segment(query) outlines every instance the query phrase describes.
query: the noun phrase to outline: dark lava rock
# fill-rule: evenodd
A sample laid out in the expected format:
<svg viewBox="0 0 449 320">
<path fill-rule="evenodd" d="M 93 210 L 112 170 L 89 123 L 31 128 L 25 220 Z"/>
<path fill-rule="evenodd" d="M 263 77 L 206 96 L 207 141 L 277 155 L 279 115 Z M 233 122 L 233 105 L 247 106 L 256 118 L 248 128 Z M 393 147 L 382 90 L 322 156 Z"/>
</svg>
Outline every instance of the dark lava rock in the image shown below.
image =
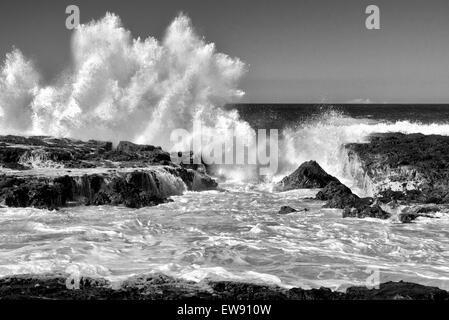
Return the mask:
<svg viewBox="0 0 449 320">
<path fill-rule="evenodd" d="M 143 145 L 135 144 L 131 142 L 127 141 L 120 141 L 118 145 L 117 146 L 116 151 L 121 152 L 131 153 L 135 152 L 140 153 L 147 152 L 151 152 L 157 149 L 161 150 L 161 148 L 150 145 Z"/>
<path fill-rule="evenodd" d="M 69 204 L 102 205 L 123 205 L 134 208 L 157 205 L 168 201 L 168 197 L 180 194 L 183 181 L 188 190 L 197 191 L 216 189 L 218 184 L 203 171 L 189 169 L 170 162 L 170 155 L 159 147 L 148 145 L 140 145 L 124 141 L 120 142 L 116 149 L 112 149 L 112 143 L 90 140 L 86 142 L 72 139 L 60 139 L 44 136 L 23 137 L 19 136 L 0 136 L 0 166 L 23 171 L 19 173 L 3 170 L 4 174 L 0 176 L 0 202 L 11 207 L 29 207 L 56 209 Z M 47 176 L 28 170 L 41 163 L 55 170 L 57 174 L 52 173 Z M 91 168 L 116 168 L 105 173 L 86 173 L 75 169 L 89 169 Z M 139 168 L 132 172 L 127 168 Z M 155 166 L 159 166 L 157 170 L 151 170 Z M 181 185 L 177 177 L 182 180 Z"/>
<path fill-rule="evenodd" d="M 343 218 L 349 217 L 364 218 L 368 217 L 382 219 L 388 219 L 392 215 L 386 212 L 377 204 L 370 205 L 362 202 L 355 203 L 355 207 L 349 208 L 351 207 L 346 207 L 343 212 Z"/>
<path fill-rule="evenodd" d="M 317 200 L 327 201 L 324 207 L 329 208 L 333 208 L 344 209 L 343 214 L 343 218 L 350 217 L 362 218 L 369 217 L 384 219 L 388 219 L 391 215 L 383 210 L 378 204 L 373 204 L 374 200 L 370 197 L 365 198 L 361 198 L 356 195 L 347 187 L 338 181 L 338 182 L 333 181 L 327 185 L 324 189 L 318 192 L 316 196 Z"/>
<path fill-rule="evenodd" d="M 339 181 L 332 181 L 321 190 L 317 193 L 315 197 L 317 200 L 328 201 L 325 206 L 329 208 L 338 208 L 342 209 L 348 206 L 353 207 L 359 197 L 353 194 L 351 190 Z"/>
<path fill-rule="evenodd" d="M 394 191 L 390 189 L 386 189 L 378 193 L 378 199 L 383 203 L 387 203 L 391 201 L 400 202 L 404 202 L 408 203 L 413 202 L 423 202 L 426 200 L 422 197 L 421 196 L 421 192 L 417 190 L 401 191 Z"/>
<path fill-rule="evenodd" d="M 36 300 L 136 300 L 180 300 L 191 299 L 214 300 L 366 300 L 404 299 L 413 300 L 449 300 L 449 293 L 439 288 L 404 282 L 389 282 L 381 284 L 378 289 L 369 289 L 365 287 L 350 287 L 344 292 L 339 292 L 326 288 L 312 289 L 308 290 L 300 288 L 287 289 L 275 286 L 227 281 L 211 281 L 200 283 L 177 279 L 161 274 L 142 275 L 133 277 L 126 280 L 116 289 L 112 289 L 110 284 L 107 280 L 82 277 L 75 279 L 67 274 L 59 274 L 51 275 L 21 275 L 4 277 L 0 279 L 0 299 L 5 300 L 31 299 Z"/>
<path fill-rule="evenodd" d="M 420 215 L 412 213 L 402 213 L 398 215 L 398 220 L 403 223 L 410 223 L 420 216 Z"/>
<path fill-rule="evenodd" d="M 284 289 L 278 287 L 265 285 L 261 285 L 248 283 L 243 283 L 227 281 L 218 281 L 216 282 L 209 282 L 209 286 L 210 286 L 213 292 L 214 296 L 221 300 L 284 300 L 288 299 L 288 291 Z"/>
<path fill-rule="evenodd" d="M 217 173 L 212 171 L 210 166 L 206 163 L 200 155 L 195 155 L 193 151 L 184 152 L 178 151 L 180 152 L 175 152 L 171 153 L 171 157 L 174 162 L 178 164 L 187 169 L 192 169 L 199 172 L 204 173 L 213 174 L 211 175 L 216 175 Z"/>
<path fill-rule="evenodd" d="M 79 176 L 42 177 L 38 176 L 14 177 L 4 175 L 0 177 L 0 202 L 3 201 L 6 206 L 15 207 L 31 207 L 53 209 L 66 206 L 68 202 L 73 204 L 96 205 L 122 205 L 132 208 L 139 208 L 147 206 L 152 206 L 167 202 L 170 196 L 182 194 L 182 185 L 166 185 L 171 181 L 163 181 L 164 173 L 162 169 L 158 172 L 149 170 L 137 170 L 130 172 L 123 172 L 119 171 L 101 174 L 96 173 Z M 213 179 L 206 175 L 188 169 L 180 168 L 164 167 L 165 173 L 181 179 L 189 190 L 196 191 L 215 189 L 217 185 Z"/>
<path fill-rule="evenodd" d="M 323 188 L 331 182 L 337 182 L 338 180 L 334 177 L 326 173 L 320 166 L 317 162 L 313 161 L 308 161 L 301 164 L 299 168 L 291 174 L 283 178 L 276 186 L 276 190 L 281 191 L 285 191 L 294 189 L 311 188 Z"/>
<path fill-rule="evenodd" d="M 364 300 L 449 300 L 449 294 L 447 291 L 434 287 L 426 286 L 418 284 L 400 281 L 398 282 L 388 282 L 380 284 L 379 289 L 369 289 L 365 287 L 352 287 L 348 288 L 345 294 L 345 299 Z"/>
<path fill-rule="evenodd" d="M 122 159 L 119 161 L 130 161 L 140 159 L 145 159 L 153 163 L 171 163 L 170 153 L 163 151 L 161 147 L 157 147 L 150 145 L 141 145 L 126 141 L 121 141 L 117 146 L 115 153 L 108 154 L 108 159 L 113 160 Z"/>
<path fill-rule="evenodd" d="M 46 300 L 50 299 L 61 300 L 61 299 L 68 300 L 114 299 L 116 292 L 110 288 L 109 282 L 102 279 L 96 279 L 81 277 L 79 283 L 79 290 L 69 289 L 70 285 L 69 275 L 63 274 L 45 274 L 41 275 L 21 275 L 4 277 L 0 279 L 0 300 Z"/>
<path fill-rule="evenodd" d="M 112 143 L 94 140 L 84 141 L 62 138 L 55 138 L 44 136 L 23 137 L 19 136 L 0 136 L 0 166 L 7 168 L 23 170 L 31 168 L 35 158 L 47 161 L 52 161 L 67 168 L 79 168 L 112 167 L 116 166 L 113 162 L 123 162 L 117 167 L 145 167 L 152 164 L 171 164 L 169 153 L 164 151 L 159 147 L 148 145 L 140 145 L 124 141 L 120 142 L 115 150 L 112 147 Z"/>
<path fill-rule="evenodd" d="M 67 199 L 61 185 L 58 183 L 49 184 L 43 180 L 33 180 L 17 179 L 14 185 L 8 188 L 0 188 L 0 200 L 4 200 L 5 205 L 12 207 L 30 207 L 54 209 L 65 205 Z M 0 181 L 4 179 L 1 176 Z"/>
<path fill-rule="evenodd" d="M 371 135 L 369 143 L 353 143 L 345 145 L 350 160 L 356 158 L 362 172 L 380 192 L 382 201 L 395 200 L 404 202 L 435 203 L 440 204 L 449 203 L 449 136 L 414 134 L 390 133 L 381 133 Z M 402 185 L 404 191 L 389 191 L 389 181 Z"/>
<path fill-rule="evenodd" d="M 398 216 L 398 220 L 403 223 L 410 223 L 420 217 L 433 218 L 437 218 L 431 214 L 441 210 L 437 207 L 433 206 L 431 207 L 422 207 L 417 209 L 412 207 L 407 207 L 407 211 L 399 213 Z"/>
<path fill-rule="evenodd" d="M 287 206 L 282 206 L 279 211 L 278 214 L 287 214 L 295 212 L 297 212 L 297 210 L 291 207 Z"/>
<path fill-rule="evenodd" d="M 422 214 L 429 213 L 434 213 L 440 211 L 440 208 L 437 206 L 431 206 L 427 207 L 420 207 L 417 211 L 418 214 L 424 213 Z"/>
</svg>

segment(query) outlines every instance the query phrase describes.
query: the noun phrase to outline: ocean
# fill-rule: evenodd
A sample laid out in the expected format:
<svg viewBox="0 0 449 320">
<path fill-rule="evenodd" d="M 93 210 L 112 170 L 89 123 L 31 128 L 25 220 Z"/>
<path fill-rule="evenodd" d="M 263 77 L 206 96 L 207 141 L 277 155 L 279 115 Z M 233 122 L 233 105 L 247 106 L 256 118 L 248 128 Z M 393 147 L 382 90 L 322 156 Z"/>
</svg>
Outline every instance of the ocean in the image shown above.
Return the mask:
<svg viewBox="0 0 449 320">
<path fill-rule="evenodd" d="M 54 211 L 31 208 L 0 208 L 0 276 L 16 274 L 66 272 L 106 278 L 116 283 L 133 275 L 157 272 L 199 282 L 205 279 L 237 280 L 246 282 L 275 284 L 287 287 L 317 288 L 323 286 L 338 290 L 354 285 L 366 285 L 375 270 L 380 282 L 402 280 L 449 289 L 449 214 L 437 213 L 438 219 L 420 217 L 412 224 L 401 224 L 394 217 L 388 220 L 342 218 L 340 209 L 322 209 L 323 202 L 312 199 L 318 190 L 295 190 L 284 192 L 273 192 L 273 183 L 293 171 L 304 161 L 315 160 L 329 173 L 336 176 L 361 196 L 370 193 L 349 172 L 342 147 L 345 143 L 365 141 L 370 134 L 378 132 L 399 132 L 449 135 L 449 105 L 244 105 L 227 105 L 226 110 L 237 110 L 241 121 L 247 122 L 252 128 L 279 129 L 281 133 L 280 169 L 268 180 L 256 182 L 238 174 L 226 174 L 220 179 L 220 191 L 188 192 L 171 198 L 175 201 L 153 207 L 138 209 L 104 206 L 69 207 Z M 309 210 L 287 215 L 277 215 L 279 208 L 284 205 Z"/>
</svg>

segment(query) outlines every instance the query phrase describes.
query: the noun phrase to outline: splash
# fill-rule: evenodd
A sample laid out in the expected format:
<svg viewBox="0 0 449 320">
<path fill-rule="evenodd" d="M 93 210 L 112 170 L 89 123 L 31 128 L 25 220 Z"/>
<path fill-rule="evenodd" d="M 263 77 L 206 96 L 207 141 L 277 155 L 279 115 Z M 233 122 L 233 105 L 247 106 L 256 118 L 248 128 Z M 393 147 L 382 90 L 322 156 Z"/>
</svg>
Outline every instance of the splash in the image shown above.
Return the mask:
<svg viewBox="0 0 449 320">
<path fill-rule="evenodd" d="M 18 49 L 14 49 L 13 51 L 7 54 L 4 64 L 0 71 L 0 130 L 3 132 L 16 133 L 29 129 L 32 125 L 32 120 L 33 112 L 31 106 L 38 90 L 39 75 L 35 70 L 33 63 L 27 60 Z"/>
<path fill-rule="evenodd" d="M 44 85 L 33 63 L 17 49 L 7 54 L 0 71 L 0 134 L 42 134 L 63 137 L 117 141 L 122 140 L 159 145 L 168 150 L 172 150 L 173 144 L 169 137 L 173 130 L 181 128 L 192 133 L 189 142 L 202 133 L 194 131 L 194 122 L 201 122 L 204 132 L 214 132 L 205 143 L 209 149 L 229 141 L 231 132 L 236 139 L 245 140 L 255 135 L 255 131 L 234 111 L 225 111 L 219 107 L 237 100 L 245 93 L 238 89 L 239 80 L 247 70 L 243 61 L 218 52 L 213 43 L 208 43 L 195 33 L 189 18 L 181 14 L 171 23 L 161 41 L 150 36 L 146 39 L 134 38 L 131 33 L 123 27 L 119 17 L 108 12 L 102 19 L 82 25 L 74 32 L 72 40 L 72 62 L 57 83 Z M 369 134 L 376 132 L 394 132 L 436 134 L 449 134 L 449 124 L 424 124 L 409 121 L 387 122 L 376 122 L 366 119 L 355 119 L 334 111 L 329 111 L 295 128 L 288 128 L 283 131 L 279 147 L 279 177 L 290 173 L 304 161 L 315 160 L 328 172 L 345 181 L 354 179 L 347 171 L 347 156 L 343 144 L 354 142 L 364 142 Z M 235 180 L 251 180 L 257 174 L 255 168 L 250 166 L 235 167 L 223 166 L 218 173 Z M 44 156 L 36 155 L 22 160 L 38 167 L 52 166 Z M 254 144 L 248 148 L 254 152 Z M 185 145 L 178 149 L 189 147 Z"/>
<path fill-rule="evenodd" d="M 284 156 L 280 161 L 280 171 L 276 179 L 279 179 L 297 168 L 301 163 L 312 159 L 318 162 L 325 171 L 335 176 L 349 186 L 356 188 L 356 192 L 362 195 L 370 193 L 369 181 L 356 181 L 364 178 L 360 172 L 358 163 L 349 163 L 348 155 L 344 145 L 350 143 L 363 143 L 368 142 L 368 137 L 374 133 L 400 132 L 406 134 L 416 133 L 445 135 L 449 135 L 449 124 L 441 123 L 434 123 L 424 124 L 419 122 L 405 121 L 392 122 L 388 121 L 376 121 L 369 119 L 356 119 L 334 110 L 330 110 L 296 128 L 288 128 L 284 130 L 280 148 Z M 362 190 L 357 190 L 357 185 L 366 185 Z"/>
<path fill-rule="evenodd" d="M 145 39 L 133 38 L 130 32 L 123 27 L 119 17 L 108 12 L 102 19 L 79 26 L 73 34 L 72 43 L 72 63 L 56 85 L 42 85 L 39 74 L 31 61 L 27 60 L 19 50 L 15 49 L 7 55 L 0 76 L 0 133 L 41 134 L 82 139 L 123 140 L 160 145 L 168 149 L 170 145 L 170 132 L 178 127 L 190 130 L 194 119 L 199 119 L 209 127 L 242 125 L 248 128 L 236 113 L 222 111 L 219 107 L 240 98 L 244 93 L 237 87 L 239 80 L 246 71 L 245 63 L 217 51 L 213 43 L 208 43 L 195 33 L 189 18 L 182 14 L 176 17 L 168 28 L 162 42 L 150 37 Z"/>
<path fill-rule="evenodd" d="M 18 164 L 27 167 L 35 169 L 59 169 L 64 168 L 64 165 L 52 160 L 50 154 L 44 150 L 40 149 L 33 150 L 27 151 L 19 158 Z"/>
</svg>

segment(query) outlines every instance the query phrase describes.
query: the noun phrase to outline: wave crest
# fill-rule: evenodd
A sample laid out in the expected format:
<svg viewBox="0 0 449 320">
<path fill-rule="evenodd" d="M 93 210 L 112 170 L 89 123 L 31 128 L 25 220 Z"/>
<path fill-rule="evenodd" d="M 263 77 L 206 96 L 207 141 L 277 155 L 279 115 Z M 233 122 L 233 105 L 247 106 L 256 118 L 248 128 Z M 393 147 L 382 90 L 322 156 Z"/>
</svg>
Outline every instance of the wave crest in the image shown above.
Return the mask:
<svg viewBox="0 0 449 320">
<path fill-rule="evenodd" d="M 119 17 L 109 12 L 102 19 L 81 25 L 74 32 L 72 40 L 73 65 L 58 84 L 42 86 L 39 75 L 30 61 L 17 49 L 8 54 L 1 69 L 0 82 L 0 121 L 2 133 L 20 132 L 30 134 L 43 134 L 88 139 L 92 138 L 116 141 L 122 139 L 138 142 L 158 144 L 168 148 L 171 130 L 179 128 L 191 129 L 193 119 L 200 118 L 213 128 L 220 117 L 231 118 L 217 107 L 234 101 L 244 94 L 237 86 L 240 78 L 246 71 L 245 64 L 239 60 L 217 52 L 214 43 L 208 43 L 194 32 L 190 19 L 182 14 L 176 17 L 168 28 L 162 42 L 150 37 L 145 39 L 133 38 L 130 32 L 123 27 Z"/>
</svg>

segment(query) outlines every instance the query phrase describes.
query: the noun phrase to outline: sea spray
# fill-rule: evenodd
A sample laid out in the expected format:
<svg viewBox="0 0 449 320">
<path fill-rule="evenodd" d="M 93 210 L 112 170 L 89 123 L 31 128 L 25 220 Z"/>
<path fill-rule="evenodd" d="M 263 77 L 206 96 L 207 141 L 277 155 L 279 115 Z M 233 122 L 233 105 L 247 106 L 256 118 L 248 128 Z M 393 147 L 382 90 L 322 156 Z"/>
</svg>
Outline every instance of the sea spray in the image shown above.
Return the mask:
<svg viewBox="0 0 449 320">
<path fill-rule="evenodd" d="M 87 139 L 94 138 L 113 141 L 124 140 L 161 145 L 168 150 L 170 146 L 169 136 L 172 130 L 179 128 L 191 129 L 194 119 L 200 119 L 209 127 L 238 126 L 244 131 L 250 130 L 249 126 L 239 119 L 237 113 L 220 110 L 220 106 L 238 99 L 244 94 L 237 86 L 240 78 L 247 71 L 244 62 L 216 51 L 215 44 L 206 42 L 194 32 L 189 18 L 181 14 L 169 26 L 163 40 L 159 41 L 152 37 L 135 39 L 122 25 L 118 15 L 107 13 L 102 19 L 81 25 L 74 31 L 72 39 L 72 62 L 59 83 L 47 85 L 41 83 L 39 73 L 17 48 L 8 54 L 1 69 L 0 82 L 0 133 L 20 132 L 30 134 L 42 134 Z"/>
<path fill-rule="evenodd" d="M 58 162 L 51 159 L 51 154 L 42 149 L 35 149 L 24 152 L 19 159 L 18 164 L 22 165 L 22 166 L 34 169 L 59 169 L 64 168 L 63 164 Z"/>
<path fill-rule="evenodd" d="M 301 163 L 311 160 L 317 161 L 325 171 L 335 176 L 352 188 L 356 188 L 356 192 L 362 196 L 373 194 L 373 188 L 360 171 L 359 164 L 356 159 L 349 159 L 345 145 L 349 143 L 368 143 L 370 135 L 376 133 L 399 132 L 406 134 L 415 133 L 449 135 L 449 124 L 444 123 L 440 124 L 435 123 L 425 124 L 419 122 L 405 121 L 376 121 L 369 119 L 356 119 L 335 110 L 328 110 L 320 115 L 300 124 L 294 128 L 290 127 L 283 130 L 280 145 L 280 154 L 284 155 L 279 160 L 279 171 L 274 180 L 279 180 L 284 176 L 294 171 Z"/>
<path fill-rule="evenodd" d="M 38 84 L 40 77 L 31 61 L 27 60 L 18 49 L 14 49 L 13 51 L 7 54 L 3 65 L 0 70 L 0 129 L 2 133 L 23 133 L 24 130 L 30 130 L 33 124 L 33 112 L 31 105 L 38 92 Z"/>
<path fill-rule="evenodd" d="M 151 37 L 144 39 L 132 37 L 131 32 L 125 29 L 117 15 L 108 12 L 102 19 L 81 25 L 74 31 L 72 41 L 72 61 L 56 84 L 44 84 L 33 63 L 23 55 L 19 49 L 14 49 L 8 54 L 0 70 L 0 134 L 40 134 L 88 139 L 92 138 L 117 142 L 123 140 L 159 145 L 169 151 L 173 146 L 169 136 L 175 130 L 181 128 L 191 132 L 191 140 L 200 133 L 193 131 L 194 121 L 201 121 L 206 129 L 216 133 L 207 147 L 212 148 L 229 140 L 228 131 L 233 130 L 236 139 L 243 140 L 255 135 L 255 131 L 239 115 L 237 111 L 227 111 L 219 107 L 239 99 L 244 93 L 237 87 L 246 70 L 245 64 L 237 58 L 232 58 L 216 51 L 215 45 L 207 42 L 195 33 L 189 18 L 182 14 L 175 18 L 161 41 Z M 356 119 L 331 110 L 298 125 L 294 128 L 287 128 L 280 133 L 279 150 L 279 171 L 271 173 L 280 177 L 293 171 L 304 161 L 315 160 L 329 173 L 341 179 L 355 180 L 348 171 L 344 169 L 347 159 L 345 143 L 365 142 L 370 134 L 376 132 L 393 132 L 435 134 L 448 135 L 449 124 L 425 124 L 410 121 L 378 122 L 366 119 Z M 218 169 L 225 176 L 240 180 L 253 179 L 258 173 L 250 167 L 227 166 Z M 48 166 L 48 162 L 42 158 L 30 157 L 33 166 Z M 248 152 L 254 152 L 254 147 L 250 147 Z"/>
</svg>

